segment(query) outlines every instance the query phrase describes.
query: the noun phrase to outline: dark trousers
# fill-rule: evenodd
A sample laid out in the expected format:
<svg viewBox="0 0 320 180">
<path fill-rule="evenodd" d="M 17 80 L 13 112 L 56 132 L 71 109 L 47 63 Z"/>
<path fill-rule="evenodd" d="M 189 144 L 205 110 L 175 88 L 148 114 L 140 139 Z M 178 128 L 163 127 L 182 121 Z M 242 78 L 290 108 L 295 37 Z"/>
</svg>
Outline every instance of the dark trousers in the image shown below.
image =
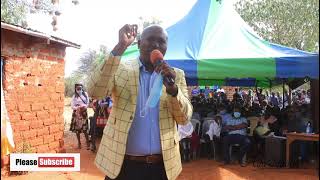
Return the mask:
<svg viewBox="0 0 320 180">
<path fill-rule="evenodd" d="M 240 145 L 239 160 L 241 160 L 248 151 L 250 147 L 250 143 L 251 145 L 249 138 L 246 136 L 238 134 L 231 134 L 223 137 L 223 147 L 224 161 L 226 162 L 230 162 L 229 147 L 234 144 L 238 144 Z"/>
<path fill-rule="evenodd" d="M 214 157 L 217 153 L 217 151 L 215 155 L 214 153 L 214 147 L 216 151 L 219 148 L 216 148 L 219 143 L 220 143 L 220 139 L 218 137 L 214 136 L 213 135 L 213 140 L 210 140 L 210 136 L 207 134 L 206 133 L 204 137 L 205 141 L 205 147 L 208 159 L 214 158 L 212 157 L 217 158 L 215 157 Z"/>
<path fill-rule="evenodd" d="M 158 164 L 148 164 L 143 162 L 139 162 L 130 160 L 124 160 L 120 173 L 117 178 L 114 179 L 117 180 L 167 180 L 167 178 L 163 162 Z M 106 175 L 105 180 L 113 180 L 107 176 Z"/>
<path fill-rule="evenodd" d="M 91 135 L 91 143 L 93 148 L 95 149 L 96 147 L 96 142 L 95 144 L 96 140 L 96 135 L 97 137 L 96 128 L 96 119 L 95 117 L 91 117 L 89 118 L 90 122 L 90 126 L 89 135 Z"/>
<path fill-rule="evenodd" d="M 191 150 L 191 139 L 189 138 L 184 138 L 180 140 L 180 147 L 182 158 L 184 161 L 188 161 L 190 160 Z"/>
</svg>

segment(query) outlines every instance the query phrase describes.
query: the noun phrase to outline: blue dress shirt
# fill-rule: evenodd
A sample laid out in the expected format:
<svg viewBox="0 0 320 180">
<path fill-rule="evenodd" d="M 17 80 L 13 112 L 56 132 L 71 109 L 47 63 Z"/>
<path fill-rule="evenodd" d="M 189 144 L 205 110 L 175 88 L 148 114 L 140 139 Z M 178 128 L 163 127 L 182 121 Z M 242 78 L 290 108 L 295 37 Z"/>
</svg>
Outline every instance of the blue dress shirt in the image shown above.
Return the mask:
<svg viewBox="0 0 320 180">
<path fill-rule="evenodd" d="M 145 114 L 141 113 L 142 109 L 144 108 L 151 89 L 156 76 L 155 72 L 151 73 L 146 70 L 144 65 L 139 61 L 140 72 L 139 79 L 139 89 L 137 99 L 136 109 L 134 118 L 131 127 L 129 131 L 126 150 L 126 154 L 131 155 L 137 156 L 141 156 L 155 154 L 162 154 L 161 149 L 160 131 L 159 124 L 159 101 L 155 108 L 147 108 Z"/>
</svg>

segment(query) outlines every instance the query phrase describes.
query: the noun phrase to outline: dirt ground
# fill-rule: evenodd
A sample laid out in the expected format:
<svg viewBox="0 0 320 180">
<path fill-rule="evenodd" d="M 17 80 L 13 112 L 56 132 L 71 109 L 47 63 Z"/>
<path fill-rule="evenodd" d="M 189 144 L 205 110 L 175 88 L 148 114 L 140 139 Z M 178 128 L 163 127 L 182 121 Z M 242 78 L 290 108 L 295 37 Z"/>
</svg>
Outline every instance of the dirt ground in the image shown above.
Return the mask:
<svg viewBox="0 0 320 180">
<path fill-rule="evenodd" d="M 251 163 L 246 167 L 241 167 L 236 164 L 225 166 L 221 163 L 213 160 L 201 159 L 186 163 L 183 164 L 183 170 L 177 180 L 252 180 L 286 180 L 290 179 L 299 180 L 315 180 L 319 179 L 316 169 L 312 168 L 304 169 L 295 169 L 261 168 L 253 167 Z M 81 138 L 83 146 L 81 150 L 77 149 L 77 143 L 75 134 L 68 131 L 71 117 L 71 110 L 70 106 L 66 106 L 65 109 L 65 135 L 64 133 L 65 146 L 67 153 L 80 153 L 81 163 L 80 167 L 80 172 L 29 172 L 27 175 L 13 176 L 2 179 L 11 180 L 83 180 L 91 180 L 104 179 L 104 174 L 98 170 L 94 164 L 95 153 L 85 149 L 85 139 L 82 134 Z M 89 110 L 89 116 L 93 114 L 93 111 Z M 68 105 L 68 99 L 65 104 Z M 99 139 L 97 143 L 99 145 Z"/>
</svg>

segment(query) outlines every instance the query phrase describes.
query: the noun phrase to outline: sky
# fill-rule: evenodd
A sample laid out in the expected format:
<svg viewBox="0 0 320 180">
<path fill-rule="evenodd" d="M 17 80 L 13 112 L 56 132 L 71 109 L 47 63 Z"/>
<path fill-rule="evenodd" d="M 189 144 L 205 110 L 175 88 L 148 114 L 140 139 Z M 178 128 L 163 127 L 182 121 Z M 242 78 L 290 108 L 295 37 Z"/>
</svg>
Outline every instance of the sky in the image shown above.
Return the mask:
<svg viewBox="0 0 320 180">
<path fill-rule="evenodd" d="M 81 49 L 67 48 L 65 60 L 65 77 L 70 76 L 73 71 L 76 70 L 79 65 L 78 61 L 82 53 L 89 49 L 97 49 L 101 45 L 105 45 L 108 49 L 112 49 L 116 45 L 118 38 L 118 30 L 125 24 L 138 24 L 138 31 L 141 31 L 141 21 L 139 17 L 149 19 L 153 17 L 157 18 L 163 22 L 162 25 L 165 28 L 174 24 L 186 15 L 190 10 L 197 0 L 133 0 L 80 0 L 78 5 L 71 4 L 71 0 L 60 0 L 59 8 L 62 13 L 58 19 L 58 31 L 54 32 L 52 31 L 51 18 L 42 14 L 33 15 L 29 15 L 28 20 L 28 25 L 32 28 L 54 35 L 81 45 Z"/>
</svg>

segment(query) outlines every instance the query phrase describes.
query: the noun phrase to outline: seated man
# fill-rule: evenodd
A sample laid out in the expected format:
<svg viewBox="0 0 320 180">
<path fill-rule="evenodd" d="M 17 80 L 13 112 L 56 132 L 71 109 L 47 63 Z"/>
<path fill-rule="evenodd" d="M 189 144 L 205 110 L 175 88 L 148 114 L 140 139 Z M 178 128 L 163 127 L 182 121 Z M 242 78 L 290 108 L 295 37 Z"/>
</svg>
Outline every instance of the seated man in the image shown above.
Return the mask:
<svg viewBox="0 0 320 180">
<path fill-rule="evenodd" d="M 188 161 L 190 160 L 191 144 L 191 140 L 193 129 L 194 131 L 193 126 L 191 122 L 187 123 L 189 124 L 183 125 L 179 125 L 178 123 L 178 130 L 180 138 L 180 146 L 181 150 L 182 158 L 184 161 Z"/>
<path fill-rule="evenodd" d="M 221 116 L 222 120 L 222 124 L 221 124 L 223 128 L 226 124 L 226 122 L 232 118 L 231 113 L 230 115 L 227 111 L 227 107 L 223 104 L 219 104 L 217 108 L 218 115 Z M 221 133 L 221 137 L 222 137 L 226 134 L 228 133 L 222 128 Z"/>
<path fill-rule="evenodd" d="M 246 129 L 248 125 L 247 120 L 247 119 L 241 116 L 241 112 L 239 107 L 235 107 L 233 115 L 231 119 L 227 120 L 226 124 L 223 128 L 225 132 L 226 130 L 228 133 L 227 135 L 223 137 L 223 145 L 224 157 L 224 161 L 225 165 L 230 163 L 229 147 L 234 144 L 239 144 L 240 146 L 240 153 L 239 162 L 242 167 L 246 166 L 246 164 L 243 160 L 244 155 L 246 154 L 250 147 L 250 141 L 248 137 L 247 136 L 247 131 Z"/>
</svg>

